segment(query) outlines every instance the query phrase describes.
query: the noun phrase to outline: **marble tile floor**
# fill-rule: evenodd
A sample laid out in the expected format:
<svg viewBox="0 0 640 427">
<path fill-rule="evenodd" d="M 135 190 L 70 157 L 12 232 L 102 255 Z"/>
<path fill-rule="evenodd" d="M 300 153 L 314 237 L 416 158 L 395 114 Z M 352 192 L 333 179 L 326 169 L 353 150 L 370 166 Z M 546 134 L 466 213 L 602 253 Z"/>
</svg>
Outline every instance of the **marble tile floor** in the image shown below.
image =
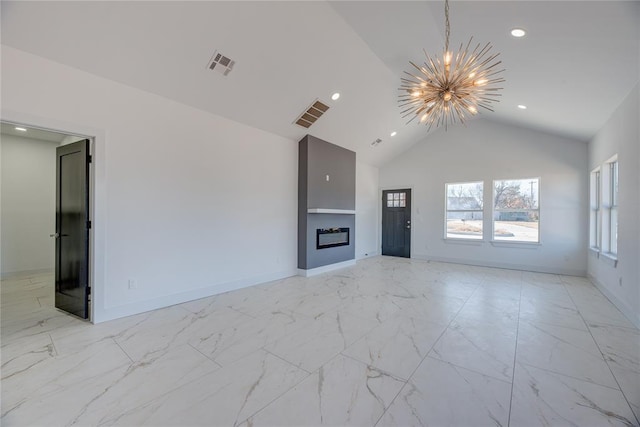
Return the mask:
<svg viewBox="0 0 640 427">
<path fill-rule="evenodd" d="M 141 425 L 208 426 L 427 426 L 640 426 L 640 332 L 585 278 L 383 257 L 361 260 L 355 266 L 310 278 L 293 277 L 96 325 L 90 325 L 53 308 L 52 276 L 45 274 L 17 277 L 1 281 L 1 425 L 6 426 L 137 426 Z"/>
</svg>

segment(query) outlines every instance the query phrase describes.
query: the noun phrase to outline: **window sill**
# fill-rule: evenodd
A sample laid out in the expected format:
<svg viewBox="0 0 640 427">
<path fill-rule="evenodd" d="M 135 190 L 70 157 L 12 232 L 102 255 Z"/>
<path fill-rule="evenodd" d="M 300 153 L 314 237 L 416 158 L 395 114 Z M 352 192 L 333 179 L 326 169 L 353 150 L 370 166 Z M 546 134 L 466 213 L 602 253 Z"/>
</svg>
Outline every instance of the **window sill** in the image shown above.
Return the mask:
<svg viewBox="0 0 640 427">
<path fill-rule="evenodd" d="M 543 244 L 539 242 L 532 242 L 510 241 L 500 241 L 492 240 L 490 242 L 492 246 L 499 247 L 517 248 L 530 249 L 536 249 Z"/>
<path fill-rule="evenodd" d="M 482 245 L 485 241 L 481 239 L 473 239 L 451 238 L 444 238 L 442 239 L 446 242 L 444 243 L 462 244 L 478 246 Z"/>
<path fill-rule="evenodd" d="M 617 256 L 616 254 L 602 252 L 601 254 L 600 252 L 600 259 L 601 259 L 607 264 L 615 268 L 617 268 L 618 261 Z"/>
</svg>

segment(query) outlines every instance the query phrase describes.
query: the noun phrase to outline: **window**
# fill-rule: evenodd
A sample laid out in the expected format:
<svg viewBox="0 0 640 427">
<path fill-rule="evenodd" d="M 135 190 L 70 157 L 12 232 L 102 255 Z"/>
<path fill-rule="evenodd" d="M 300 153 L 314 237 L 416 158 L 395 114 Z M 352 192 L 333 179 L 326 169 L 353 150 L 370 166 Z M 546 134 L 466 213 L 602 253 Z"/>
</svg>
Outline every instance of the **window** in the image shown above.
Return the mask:
<svg viewBox="0 0 640 427">
<path fill-rule="evenodd" d="M 398 192 L 394 193 L 387 193 L 387 207 L 406 207 L 406 193 L 404 192 Z"/>
<path fill-rule="evenodd" d="M 469 182 L 467 183 L 456 183 L 446 184 L 446 238 L 463 239 L 483 239 L 483 182 Z"/>
<path fill-rule="evenodd" d="M 529 242 L 539 242 L 539 178 L 532 178 L 528 179 L 506 180 L 494 180 L 493 240 L 500 241 Z"/>
<path fill-rule="evenodd" d="M 600 205 L 601 183 L 601 178 L 600 167 L 591 172 L 590 183 L 590 230 L 589 239 L 590 247 L 595 250 L 600 250 L 600 224 L 601 218 Z"/>
<path fill-rule="evenodd" d="M 601 248 L 602 252 L 613 256 L 617 255 L 617 240 L 618 218 L 618 164 L 617 159 L 615 156 L 603 165 L 602 169 L 601 208 Z"/>
<path fill-rule="evenodd" d="M 617 254 L 618 226 L 618 161 L 610 163 L 611 171 L 611 201 L 610 224 L 610 253 Z"/>
</svg>

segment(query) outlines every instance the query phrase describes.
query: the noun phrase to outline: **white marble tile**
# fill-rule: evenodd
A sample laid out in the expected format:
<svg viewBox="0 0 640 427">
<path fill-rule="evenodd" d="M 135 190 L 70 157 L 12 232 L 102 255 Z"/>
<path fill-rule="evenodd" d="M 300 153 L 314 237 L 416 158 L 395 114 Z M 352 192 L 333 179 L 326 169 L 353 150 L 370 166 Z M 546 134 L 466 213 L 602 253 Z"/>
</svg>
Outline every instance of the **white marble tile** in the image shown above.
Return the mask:
<svg viewBox="0 0 640 427">
<path fill-rule="evenodd" d="M 378 426 L 507 426 L 508 419 L 511 384 L 437 360 L 427 357 L 376 425 Z"/>
<path fill-rule="evenodd" d="M 180 346 L 169 351 L 152 363 L 144 362 L 130 364 L 126 369 L 117 369 L 108 375 L 100 377 L 96 382 L 91 381 L 72 383 L 54 392 L 29 400 L 14 413 L 14 419 L 24 425 L 97 425 L 108 423 L 119 414 L 127 413 L 185 384 L 190 383 L 220 368 L 216 364 L 189 346 Z M 60 407 L 65 410 L 48 413 L 47 408 Z"/>
<path fill-rule="evenodd" d="M 482 285 L 477 288 L 474 296 L 483 293 L 488 296 L 493 295 L 499 298 L 506 298 L 520 300 L 522 289 L 522 281 L 514 279 L 512 280 L 498 279 L 492 278 L 484 281 Z"/>
<path fill-rule="evenodd" d="M 541 416 L 560 424 L 575 418 L 577 425 L 624 424 L 624 409 L 617 409 L 621 394 L 632 410 L 640 413 L 639 332 L 587 279 L 387 257 L 361 259 L 355 266 L 309 278 L 292 277 L 93 326 L 53 308 L 53 276 L 44 274 L 1 280 L 2 425 L 161 425 L 306 424 L 373 425 L 387 407 L 379 425 L 505 425 L 513 360 L 513 331 L 520 325 L 516 358 L 520 368 L 536 373 L 553 392 L 539 390 L 540 396 L 552 396 L 553 404 L 538 408 L 539 396 L 525 388 L 519 399 L 512 423 Z M 555 399 L 558 377 L 566 383 L 573 381 L 585 400 L 571 390 Z M 408 378 L 410 384 L 394 399 L 397 384 Z"/>
<path fill-rule="evenodd" d="M 583 295 L 582 296 L 573 298 L 578 310 L 588 324 L 620 326 L 629 328 L 633 328 L 634 326 L 604 295 Z"/>
<path fill-rule="evenodd" d="M 320 425 L 337 426 L 357 425 L 373 426 L 405 383 L 405 382 L 367 365 L 344 356 L 338 355 L 299 384 L 265 408 L 247 420 L 246 426 L 316 426 Z"/>
<path fill-rule="evenodd" d="M 2 417 L 1 421 L 3 425 L 55 425 L 54 417 L 60 420 L 67 417 L 65 422 L 61 422 L 62 425 L 71 424 L 74 415 L 65 413 L 66 403 L 74 405 L 75 414 L 81 413 L 83 407 L 106 390 L 112 384 L 126 372 L 131 361 L 114 341 L 96 344 L 71 355 L 50 358 L 32 366 L 28 369 L 2 380 Z M 48 403 L 58 400 L 58 404 Z"/>
<path fill-rule="evenodd" d="M 11 313 L 10 317 L 2 316 L 1 332 L 2 340 L 6 342 L 24 337 L 33 336 L 43 333 L 48 333 L 54 330 L 86 324 L 87 322 L 56 309 L 47 307 L 37 309 Z M 3 313 L 7 316 L 9 316 L 9 313 Z"/>
<path fill-rule="evenodd" d="M 239 424 L 296 385 L 309 375 L 305 372 L 266 352 L 259 351 L 228 366 L 223 367 L 198 379 L 166 393 L 147 403 L 120 414 L 103 425 L 139 426 L 144 425 L 205 426 L 231 426 Z"/>
<path fill-rule="evenodd" d="M 2 363 L 1 370 L 2 381 L 26 371 L 32 368 L 38 364 L 56 356 L 56 350 L 49 334 L 44 333 L 33 336 L 29 336 L 6 343 L 3 342 L 0 350 Z"/>
<path fill-rule="evenodd" d="M 436 341 L 445 330 L 444 326 L 421 319 L 402 316 L 396 316 L 381 324 L 345 350 L 342 353 L 399 378 L 408 379 L 413 372 L 423 359 Z"/>
<path fill-rule="evenodd" d="M 599 289 L 586 277 L 566 276 L 561 276 L 561 279 L 565 287 L 565 288 L 574 299 L 582 299 L 592 297 L 598 298 L 603 296 Z"/>
<path fill-rule="evenodd" d="M 206 335 L 199 335 L 188 341 L 194 347 L 223 366 L 231 363 L 258 350 L 264 346 L 282 337 L 298 331 L 307 327 L 314 321 L 310 318 L 294 313 L 283 313 L 279 312 L 260 317 L 255 319 L 251 318 L 238 322 L 234 326 Z"/>
<path fill-rule="evenodd" d="M 576 329 L 553 325 L 520 321 L 518 335 L 517 362 L 533 366 L 609 387 L 618 387 L 599 349 L 589 332 Z"/>
<path fill-rule="evenodd" d="M 335 274 L 314 276 L 307 278 L 300 276 L 293 276 L 280 280 L 257 285 L 257 287 L 271 294 L 281 295 L 288 295 L 295 294 L 301 296 L 309 295 L 314 293 L 321 294 L 327 294 L 335 289 L 331 286 L 339 277 L 339 271 Z"/>
<path fill-rule="evenodd" d="M 376 296 L 357 296 L 346 298 L 343 303 L 339 306 L 340 310 L 347 312 L 367 320 L 377 323 L 382 323 L 400 311 L 401 307 L 395 301 L 396 298 L 385 295 L 378 295 Z"/>
<path fill-rule="evenodd" d="M 321 297 L 333 291 L 326 287 L 316 292 L 303 289 L 296 289 L 289 286 L 281 289 L 274 287 L 274 290 L 266 289 L 262 289 L 253 296 L 248 296 L 240 301 L 234 301 L 229 306 L 236 310 L 254 317 L 258 317 L 266 315 L 273 312 L 283 311 L 293 311 L 295 306 L 315 299 L 316 303 L 322 305 L 326 301 Z M 339 304 L 340 300 L 336 300 L 334 305 Z M 320 311 L 324 310 L 328 310 L 328 308 L 320 308 Z"/>
<path fill-rule="evenodd" d="M 543 298 L 528 296 L 522 298 L 520 306 L 520 319 L 530 322 L 539 323 L 546 323 L 576 329 L 587 330 L 587 326 L 572 300 L 564 297 L 558 298 L 549 297 Z"/>
<path fill-rule="evenodd" d="M 448 325 L 463 307 L 465 300 L 460 298 L 452 297 L 447 297 L 440 295 L 424 292 L 411 299 L 404 299 L 398 298 L 394 300 L 400 306 L 402 314 L 409 317 L 421 318 L 435 323 L 439 323 L 444 325 Z"/>
<path fill-rule="evenodd" d="M 578 426 L 634 426 L 638 424 L 622 394 L 619 390 L 576 379 L 529 366 L 518 364 L 515 374 L 510 426 L 514 427 L 538 425 L 553 426 L 565 425 Z"/>
<path fill-rule="evenodd" d="M 485 322 L 498 322 L 507 324 L 511 324 L 517 320 L 519 311 L 520 299 L 512 297 L 505 296 L 500 292 L 495 292 L 480 287 L 465 303 L 463 307 L 457 315 L 455 319 L 464 319 L 481 324 Z"/>
<path fill-rule="evenodd" d="M 493 323 L 486 321 L 480 324 L 474 321 L 465 319 L 455 319 L 437 342 L 429 354 L 432 357 L 505 381 L 511 381 L 513 372 L 513 365 L 516 347 L 517 320 L 506 323 L 499 320 Z"/>
<path fill-rule="evenodd" d="M 132 326 L 119 332 L 114 338 L 132 360 L 136 361 L 145 360 L 152 360 L 157 358 L 173 346 L 185 344 L 195 337 L 207 336 L 249 318 L 244 314 L 226 307 L 204 312 L 192 313 L 178 306 L 173 306 L 159 311 L 155 311 L 136 316 L 137 322 Z"/>
<path fill-rule="evenodd" d="M 265 346 L 266 350 L 309 372 L 313 372 L 329 360 L 352 344 L 376 326 L 369 321 L 338 311 L 323 315 L 304 329 L 287 335 Z"/>
<path fill-rule="evenodd" d="M 71 354 L 79 351 L 88 346 L 101 342 L 110 342 L 119 337 L 125 336 L 126 332 L 135 327 L 140 323 L 142 319 L 146 318 L 150 313 L 144 313 L 140 315 L 131 316 L 97 324 L 93 324 L 85 322 L 64 328 L 59 328 L 51 331 L 50 334 L 58 354 L 63 355 Z"/>
<path fill-rule="evenodd" d="M 299 298 L 293 297 L 290 303 L 286 304 L 284 308 L 304 315 L 313 318 L 320 316 L 335 309 L 345 301 L 332 290 L 321 294 L 315 293 Z"/>
<path fill-rule="evenodd" d="M 598 325 L 592 324 L 589 327 L 600 349 L 605 354 L 605 359 L 612 371 L 623 393 L 626 397 L 632 408 L 637 418 L 640 420 L 640 331 L 635 328 L 628 328 L 606 325 Z"/>
<path fill-rule="evenodd" d="M 9 322 L 16 316 L 20 316 L 24 313 L 28 313 L 42 308 L 37 296 L 33 296 L 29 295 L 19 299 L 14 299 L 10 302 L 3 299 L 0 309 L 0 320 L 2 323 Z"/>
</svg>

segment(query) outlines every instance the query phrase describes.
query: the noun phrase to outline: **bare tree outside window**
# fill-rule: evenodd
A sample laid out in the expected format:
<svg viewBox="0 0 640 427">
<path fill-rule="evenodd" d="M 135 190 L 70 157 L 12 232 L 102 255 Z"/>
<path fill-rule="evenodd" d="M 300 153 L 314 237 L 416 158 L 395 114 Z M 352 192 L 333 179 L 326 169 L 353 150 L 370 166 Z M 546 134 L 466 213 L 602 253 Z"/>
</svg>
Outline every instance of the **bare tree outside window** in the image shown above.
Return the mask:
<svg viewBox="0 0 640 427">
<path fill-rule="evenodd" d="M 494 180 L 493 221 L 493 239 L 499 241 L 530 242 L 539 242 L 539 178 L 531 178 L 529 179 L 503 180 Z"/>
</svg>

